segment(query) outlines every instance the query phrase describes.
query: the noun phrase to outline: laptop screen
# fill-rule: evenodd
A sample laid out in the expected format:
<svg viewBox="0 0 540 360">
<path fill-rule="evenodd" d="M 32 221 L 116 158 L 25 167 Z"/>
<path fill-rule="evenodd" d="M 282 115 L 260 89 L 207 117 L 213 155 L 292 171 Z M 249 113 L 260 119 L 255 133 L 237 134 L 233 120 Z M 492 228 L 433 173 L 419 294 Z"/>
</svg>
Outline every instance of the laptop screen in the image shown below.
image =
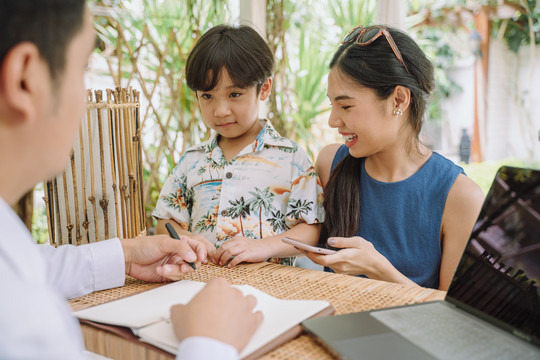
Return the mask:
<svg viewBox="0 0 540 360">
<path fill-rule="evenodd" d="M 489 316 L 488 320 L 494 321 L 499 325 L 526 339 L 537 343 L 540 338 L 540 171 L 509 167 L 502 167 L 498 172 L 488 194 L 447 294 L 447 300 L 465 309 Z"/>
</svg>

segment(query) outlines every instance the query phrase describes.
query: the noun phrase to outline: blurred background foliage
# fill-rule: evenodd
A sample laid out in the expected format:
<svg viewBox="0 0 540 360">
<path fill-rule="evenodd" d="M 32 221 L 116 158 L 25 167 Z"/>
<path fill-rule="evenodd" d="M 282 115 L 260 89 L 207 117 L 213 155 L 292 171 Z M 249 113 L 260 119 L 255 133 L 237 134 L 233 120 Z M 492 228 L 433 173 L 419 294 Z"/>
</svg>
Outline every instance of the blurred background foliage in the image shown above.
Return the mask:
<svg viewBox="0 0 540 360">
<path fill-rule="evenodd" d="M 144 187 L 148 229 L 154 227 L 150 213 L 154 208 L 163 182 L 185 149 L 208 138 L 209 130 L 203 122 L 193 93 L 187 88 L 184 77 L 184 68 L 187 55 L 201 34 L 211 27 L 221 23 L 233 23 L 237 21 L 230 4 L 235 1 L 201 0 L 90 0 L 99 41 L 95 61 L 106 65 L 100 67 L 102 75 L 113 79 L 115 86 L 132 87 L 141 90 L 141 116 L 144 152 Z M 335 139 L 325 124 L 330 104 L 326 95 L 326 79 L 329 61 L 341 39 L 350 29 L 359 24 L 375 24 L 377 0 L 266 0 L 266 26 L 267 40 L 276 58 L 273 92 L 267 105 L 268 117 L 282 135 L 297 141 L 314 161 L 320 148 Z M 417 41 L 435 65 L 437 86 L 427 116 L 427 122 L 437 123 L 446 118 L 441 103 L 460 88 L 447 78 L 446 69 L 466 53 L 470 54 L 467 31 L 474 28 L 474 24 L 456 28 L 448 18 L 450 13 L 480 6 L 494 6 L 501 2 L 496 0 L 408 0 L 407 30 Z M 504 37 L 509 47 L 515 51 L 522 45 L 540 42 L 539 8 L 534 0 L 505 1 L 517 7 L 512 18 L 492 20 L 494 36 Z M 46 239 L 46 222 L 38 212 L 34 213 L 34 236 L 38 239 Z M 492 179 L 494 174 L 482 170 L 477 173 Z"/>
</svg>

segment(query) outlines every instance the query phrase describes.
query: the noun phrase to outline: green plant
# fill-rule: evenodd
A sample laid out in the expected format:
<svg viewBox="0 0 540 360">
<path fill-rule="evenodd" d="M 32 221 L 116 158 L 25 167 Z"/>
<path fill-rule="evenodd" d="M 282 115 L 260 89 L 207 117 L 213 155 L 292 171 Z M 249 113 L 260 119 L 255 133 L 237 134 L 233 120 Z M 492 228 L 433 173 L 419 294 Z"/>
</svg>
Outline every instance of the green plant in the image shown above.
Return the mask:
<svg viewBox="0 0 540 360">
<path fill-rule="evenodd" d="M 462 90 L 461 87 L 448 77 L 447 72 L 448 68 L 454 64 L 458 57 L 455 48 L 451 45 L 455 39 L 456 35 L 445 28 L 422 27 L 417 29 L 412 30 L 417 39 L 419 45 L 433 64 L 434 68 L 435 85 L 435 89 L 432 94 L 426 116 L 428 121 L 432 123 L 440 123 L 445 119 L 445 115 L 442 106 L 445 100 L 453 94 Z"/>
<path fill-rule="evenodd" d="M 314 158 L 314 152 L 318 150 L 319 142 L 315 137 L 312 131 L 312 126 L 316 118 L 321 114 L 328 111 L 326 104 L 326 76 L 328 72 L 327 68 L 330 54 L 328 51 L 321 51 L 322 45 L 320 37 L 306 36 L 306 32 L 309 33 L 305 28 L 301 28 L 298 50 L 298 61 L 296 70 L 291 69 L 292 64 L 289 64 L 289 70 L 294 76 L 294 101 L 293 108 L 291 112 L 294 127 L 291 136 L 301 141 L 304 145 L 310 157 Z"/>
<path fill-rule="evenodd" d="M 502 166 L 526 167 L 540 169 L 540 162 L 536 161 L 532 162 L 511 158 L 494 161 L 488 161 L 479 163 L 461 164 L 460 165 L 465 171 L 468 176 L 479 185 L 483 192 L 487 194 L 498 169 Z"/>
<path fill-rule="evenodd" d="M 39 202 L 34 208 L 32 216 L 32 236 L 35 241 L 40 244 L 48 243 L 49 239 L 49 235 L 46 210 L 45 204 Z M 38 183 L 34 189 L 34 198 L 43 197 L 43 183 Z"/>
<path fill-rule="evenodd" d="M 492 20 L 492 24 L 493 36 L 503 37 L 509 49 L 517 53 L 522 45 L 531 45 L 540 44 L 540 6 L 537 5 L 537 0 L 510 0 L 505 2 L 516 10 L 512 17 L 503 19 L 496 17 Z M 487 5 L 496 5 L 493 0 L 484 0 L 483 3 Z"/>
<path fill-rule="evenodd" d="M 339 40 L 349 31 L 358 25 L 365 25 L 374 24 L 376 12 L 376 1 L 372 0 L 357 1 L 353 0 L 330 0 L 328 3 L 328 9 L 336 25 L 338 25 L 341 29 L 341 36 Z"/>
<path fill-rule="evenodd" d="M 426 115 L 428 122 L 438 124 L 445 121 L 445 114 L 442 108 L 443 102 L 453 94 L 462 90 L 457 84 L 448 77 L 447 71 L 462 55 L 469 56 L 468 52 L 462 49 L 468 49 L 468 35 L 463 27 L 456 26 L 448 21 L 444 20 L 450 6 L 461 6 L 462 0 L 446 1 L 424 0 L 411 0 L 409 3 L 408 16 L 406 20 L 408 31 L 415 37 L 417 42 L 434 66 L 435 87 Z M 429 8 L 429 12 L 424 12 L 425 8 Z"/>
<path fill-rule="evenodd" d="M 226 22 L 228 11 L 222 2 L 217 0 L 208 1 L 198 0 L 179 1 L 167 0 L 145 0 L 141 3 L 143 11 L 134 11 L 134 2 L 130 1 L 121 2 L 109 9 L 110 16 L 95 16 L 95 26 L 100 42 L 98 53 L 102 55 L 108 65 L 108 75 L 114 79 L 116 86 L 123 87 L 133 86 L 141 91 L 142 106 L 140 115 L 143 138 L 144 180 L 144 195 L 147 212 L 154 208 L 160 189 L 167 174 L 187 148 L 208 138 L 209 132 L 201 118 L 195 97 L 186 85 L 184 71 L 187 55 L 198 38 L 205 30 L 219 23 Z"/>
</svg>

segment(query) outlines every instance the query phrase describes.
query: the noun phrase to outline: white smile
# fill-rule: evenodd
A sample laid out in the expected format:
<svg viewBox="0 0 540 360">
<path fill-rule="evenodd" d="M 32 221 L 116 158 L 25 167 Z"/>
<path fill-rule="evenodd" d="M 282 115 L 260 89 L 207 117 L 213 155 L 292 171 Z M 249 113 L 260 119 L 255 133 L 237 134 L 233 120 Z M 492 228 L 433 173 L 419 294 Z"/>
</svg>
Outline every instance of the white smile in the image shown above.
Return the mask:
<svg viewBox="0 0 540 360">
<path fill-rule="evenodd" d="M 353 134 L 351 135 L 342 135 L 344 140 L 347 142 L 351 142 L 357 138 L 358 136 Z"/>
</svg>

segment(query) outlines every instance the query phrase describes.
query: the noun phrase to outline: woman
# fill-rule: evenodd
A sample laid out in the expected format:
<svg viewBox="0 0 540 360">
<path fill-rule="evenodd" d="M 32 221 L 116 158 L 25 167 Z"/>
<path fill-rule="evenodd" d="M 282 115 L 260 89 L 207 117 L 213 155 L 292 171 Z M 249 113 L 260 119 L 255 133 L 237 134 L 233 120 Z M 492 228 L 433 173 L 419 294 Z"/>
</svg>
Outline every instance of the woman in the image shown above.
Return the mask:
<svg viewBox="0 0 540 360">
<path fill-rule="evenodd" d="M 307 254 L 310 259 L 339 273 L 366 276 L 370 278 L 406 284 L 414 284 L 446 290 L 482 205 L 484 196 L 480 188 L 449 160 L 430 150 L 419 139 L 423 117 L 429 96 L 434 87 L 433 66 L 415 42 L 407 35 L 397 30 L 380 26 L 364 27 L 358 26 L 347 35 L 331 61 L 328 82 L 328 95 L 333 106 L 328 123 L 344 137 L 345 145 L 333 144 L 322 149 L 315 164 L 324 187 L 325 224 L 319 242 L 341 249 L 334 255 Z"/>
</svg>

